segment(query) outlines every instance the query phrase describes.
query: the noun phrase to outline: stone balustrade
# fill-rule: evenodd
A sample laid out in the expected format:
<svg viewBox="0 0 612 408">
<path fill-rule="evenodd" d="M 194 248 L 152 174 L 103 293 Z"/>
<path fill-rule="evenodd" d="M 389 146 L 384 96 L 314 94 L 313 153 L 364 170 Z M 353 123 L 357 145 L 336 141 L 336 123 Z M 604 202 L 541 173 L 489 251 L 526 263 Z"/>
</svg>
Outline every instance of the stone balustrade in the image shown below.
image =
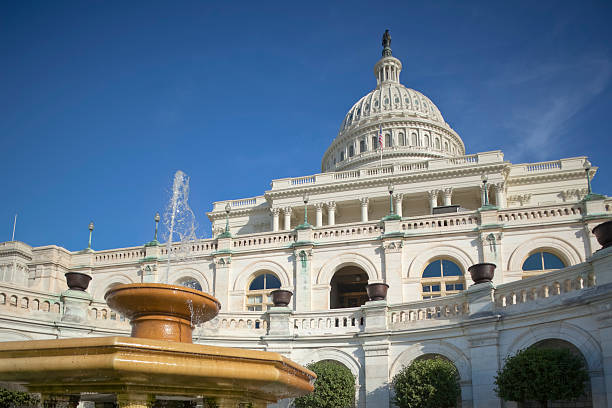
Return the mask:
<svg viewBox="0 0 612 408">
<path fill-rule="evenodd" d="M 334 309 L 323 311 L 294 313 L 290 318 L 294 334 L 300 336 L 308 336 L 356 333 L 364 331 L 364 314 L 361 308 L 352 308 Z"/>
<path fill-rule="evenodd" d="M 235 200 L 230 200 L 218 201 L 213 203 L 213 208 L 212 212 L 221 212 L 225 213 L 225 208 L 227 204 L 231 204 L 230 205 L 231 210 L 239 210 L 243 209 L 256 207 L 266 203 L 266 200 L 264 196 L 257 196 L 255 197 L 243 198 Z M 309 177 L 304 177 L 302 178 L 306 179 Z"/>
<path fill-rule="evenodd" d="M 59 320 L 62 309 L 60 296 L 39 291 L 16 287 L 9 284 L 2 283 L 0 286 L 0 313 L 7 315 L 21 316 L 28 315 L 35 317 L 41 317 L 45 320 Z"/>
<path fill-rule="evenodd" d="M 273 232 L 249 234 L 241 235 L 233 239 L 233 246 L 235 250 L 255 248 L 278 248 L 285 247 L 296 241 L 296 235 L 295 231 L 285 231 L 281 232 Z"/>
<path fill-rule="evenodd" d="M 351 240 L 363 238 L 378 237 L 384 233 L 384 229 L 379 221 L 374 221 L 372 222 L 345 224 L 347 225 L 337 224 L 339 225 L 316 228 L 313 233 L 313 239 L 318 242 L 333 242 L 345 240 Z"/>
<path fill-rule="evenodd" d="M 268 327 L 268 317 L 266 313 L 262 312 L 245 312 L 234 313 L 220 313 L 213 319 L 200 325 L 196 332 L 196 336 L 213 336 L 217 334 L 221 334 L 225 336 L 237 335 L 244 336 L 260 336 L 265 334 Z"/>
<path fill-rule="evenodd" d="M 432 215 L 412 217 L 402 220 L 401 227 L 402 231 L 405 232 L 429 232 L 436 230 L 447 230 L 451 229 L 458 230 L 464 229 L 473 230 L 479 223 L 478 211 L 471 211 L 469 212 L 453 213 L 441 215 Z"/>
<path fill-rule="evenodd" d="M 589 263 L 583 263 L 577 265 L 568 267 L 536 276 L 497 286 L 495 290 L 495 305 L 497 310 L 503 310 L 519 305 L 566 294 L 571 292 L 580 291 L 596 286 L 596 277 Z"/>
<path fill-rule="evenodd" d="M 563 219 L 568 221 L 579 220 L 583 214 L 583 210 L 581 204 L 570 204 L 566 205 L 560 205 L 540 206 L 532 208 L 517 208 L 501 210 L 498 211 L 498 222 L 506 224 L 532 224 L 536 219 L 538 223 L 548 221 L 557 223 Z"/>
<path fill-rule="evenodd" d="M 94 264 L 114 264 L 124 262 L 131 262 L 139 260 L 145 257 L 145 250 L 141 247 L 133 247 L 127 248 L 100 251 L 96 251 L 94 257 Z"/>
<path fill-rule="evenodd" d="M 535 173 L 554 172 L 561 170 L 566 171 L 571 170 L 584 172 L 583 164 L 586 157 L 575 157 L 577 158 L 564 159 L 552 161 L 540 162 L 536 163 L 518 164 L 511 166 L 510 177 L 530 175 Z"/>
<path fill-rule="evenodd" d="M 466 317 L 469 313 L 469 303 L 465 292 L 443 297 L 430 299 L 389 306 L 388 314 L 388 327 L 392 330 L 399 330 L 406 329 L 418 322 L 429 320 L 440 320 L 461 319 Z"/>
</svg>

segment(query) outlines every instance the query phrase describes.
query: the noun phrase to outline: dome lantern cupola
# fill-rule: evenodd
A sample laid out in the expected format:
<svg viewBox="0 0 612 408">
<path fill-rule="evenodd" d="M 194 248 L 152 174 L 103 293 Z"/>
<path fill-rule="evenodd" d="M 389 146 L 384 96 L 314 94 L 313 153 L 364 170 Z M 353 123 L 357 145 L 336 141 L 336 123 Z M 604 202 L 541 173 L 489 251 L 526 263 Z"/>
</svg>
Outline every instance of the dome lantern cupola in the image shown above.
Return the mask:
<svg viewBox="0 0 612 408">
<path fill-rule="evenodd" d="M 396 164 L 448 157 L 456 157 L 465 155 L 465 147 L 460 137 L 445 121 L 437 106 L 422 93 L 401 84 L 399 78 L 402 67 L 401 61 L 391 55 L 391 37 L 387 29 L 382 38 L 382 58 L 375 64 L 374 71 L 377 82 L 376 88 L 357 101 L 347 113 L 340 127 L 338 134 L 323 156 L 322 163 L 322 171 L 340 171 L 376 167 L 382 165 Z M 379 145 L 378 131 L 382 129 L 383 139 L 383 147 Z"/>
<path fill-rule="evenodd" d="M 382 57 L 377 63 L 374 68 L 374 73 L 377 80 L 377 88 L 386 83 L 399 83 L 399 77 L 402 67 L 401 62 L 396 58 L 392 56 L 392 52 L 390 47 L 391 41 L 391 37 L 388 30 L 386 30 L 383 36 L 382 43 L 383 46 Z"/>
</svg>

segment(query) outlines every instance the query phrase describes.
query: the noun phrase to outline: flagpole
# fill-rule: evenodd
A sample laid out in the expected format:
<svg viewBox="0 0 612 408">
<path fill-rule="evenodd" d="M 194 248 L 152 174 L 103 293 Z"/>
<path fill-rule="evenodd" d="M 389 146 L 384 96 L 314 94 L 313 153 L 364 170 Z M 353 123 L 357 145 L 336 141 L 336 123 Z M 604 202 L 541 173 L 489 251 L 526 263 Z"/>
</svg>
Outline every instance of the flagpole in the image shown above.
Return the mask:
<svg viewBox="0 0 612 408">
<path fill-rule="evenodd" d="M 17 214 L 15 214 L 14 221 L 13 229 L 12 233 L 12 237 L 11 241 L 14 241 L 15 234 L 15 230 L 16 224 Z"/>
</svg>

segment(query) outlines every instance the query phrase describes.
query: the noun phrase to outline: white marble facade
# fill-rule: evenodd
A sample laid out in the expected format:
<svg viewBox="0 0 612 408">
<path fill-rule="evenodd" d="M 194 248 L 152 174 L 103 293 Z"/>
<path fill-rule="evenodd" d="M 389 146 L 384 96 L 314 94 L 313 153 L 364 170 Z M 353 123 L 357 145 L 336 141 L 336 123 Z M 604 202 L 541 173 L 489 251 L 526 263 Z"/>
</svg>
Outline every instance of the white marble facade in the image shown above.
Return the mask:
<svg viewBox="0 0 612 408">
<path fill-rule="evenodd" d="M 195 342 L 282 352 L 300 364 L 329 358 L 345 365 L 356 375 L 358 407 L 389 406 L 391 378 L 405 365 L 425 354 L 441 354 L 455 363 L 461 375 L 462 407 L 502 407 L 493 390 L 493 377 L 507 355 L 545 339 L 562 339 L 581 350 L 589 369 L 592 407 L 612 407 L 612 250 L 601 250 L 591 231 L 594 226 L 612 217 L 612 198 L 588 195 L 587 175 L 594 176 L 596 168 L 585 171 L 583 156 L 540 163 L 512 164 L 498 151 L 466 155 L 463 141 L 445 120 L 429 98 L 400 84 L 401 62 L 388 54 L 375 64 L 376 88 L 352 107 L 322 161 L 322 173 L 300 177 L 272 180 L 271 188 L 260 196 L 216 202 L 207 214 L 212 224 L 213 238 L 194 241 L 188 258 L 172 261 L 171 283 L 197 282 L 203 290 L 216 296 L 223 303 L 219 317 L 195 330 Z M 109 309 L 102 298 L 107 289 L 118 283 L 156 281 L 163 274 L 167 248 L 150 243 L 129 248 L 72 252 L 57 246 L 32 247 L 22 242 L 0 242 L 0 340 L 16 340 L 128 334 L 130 324 Z M 367 283 L 383 282 L 389 285 L 387 300 L 334 309 L 337 295 L 331 281 L 339 271 L 349 269 L 363 275 Z M 462 290 L 448 296 L 426 299 L 423 270 L 435 260 L 449 260 L 461 269 Z M 289 308 L 267 307 L 250 311 L 249 285 L 262 273 L 277 277 L 281 287 L 295 293 Z M 93 278 L 86 297 L 76 299 L 67 289 L 63 274 L 71 270 L 89 273 Z M 565 266 L 528 273 L 523 267 L 527 257 L 542 252 L 553 254 Z M 467 268 L 482 261 L 498 265 L 493 283 L 474 286 Z M 225 230 L 227 203 L 231 237 L 218 236 Z M 399 219 L 382 219 L 390 213 L 390 200 Z M 309 227 L 303 227 L 306 195 Z M 380 129 L 383 135 L 382 155 L 377 143 Z"/>
</svg>

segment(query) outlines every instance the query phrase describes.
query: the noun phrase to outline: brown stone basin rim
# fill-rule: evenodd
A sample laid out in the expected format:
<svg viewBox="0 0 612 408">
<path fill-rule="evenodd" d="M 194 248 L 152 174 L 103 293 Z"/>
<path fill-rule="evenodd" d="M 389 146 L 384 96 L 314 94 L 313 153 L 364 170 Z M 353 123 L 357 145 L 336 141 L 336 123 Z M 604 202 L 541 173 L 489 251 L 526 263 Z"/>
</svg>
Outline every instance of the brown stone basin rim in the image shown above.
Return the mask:
<svg viewBox="0 0 612 408">
<path fill-rule="evenodd" d="M 192 343 L 192 331 L 195 325 L 203 323 L 215 317 L 218 313 L 221 306 L 218 300 L 212 296 L 200 291 L 182 286 L 156 283 L 138 283 L 134 284 L 123 284 L 112 287 L 105 295 L 105 299 L 110 308 L 122 314 L 129 319 L 132 327 L 131 337 L 173 341 L 187 343 Z"/>
</svg>

